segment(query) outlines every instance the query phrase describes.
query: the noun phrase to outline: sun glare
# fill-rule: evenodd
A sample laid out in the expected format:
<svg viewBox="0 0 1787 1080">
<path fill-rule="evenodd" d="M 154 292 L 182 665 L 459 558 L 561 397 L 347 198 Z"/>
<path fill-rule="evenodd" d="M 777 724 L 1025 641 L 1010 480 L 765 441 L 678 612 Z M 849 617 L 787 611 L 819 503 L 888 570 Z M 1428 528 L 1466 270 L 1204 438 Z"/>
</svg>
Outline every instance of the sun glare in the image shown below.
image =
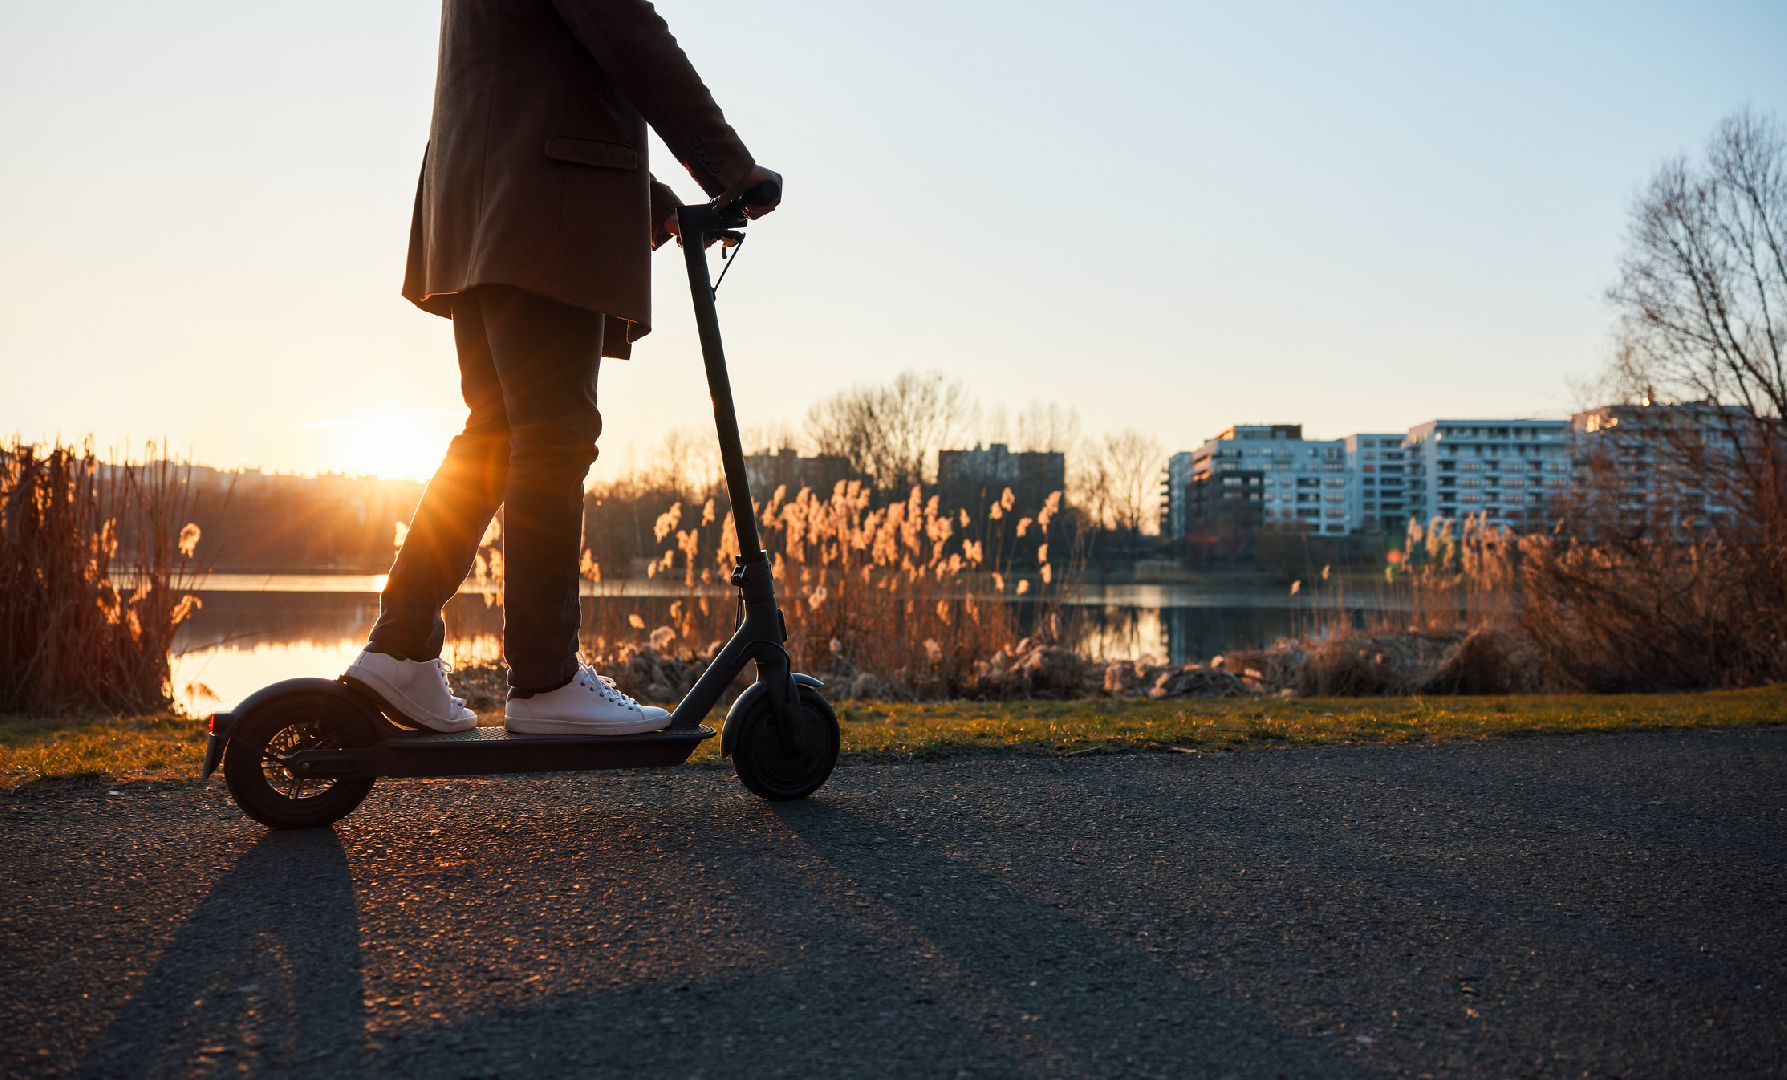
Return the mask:
<svg viewBox="0 0 1787 1080">
<path fill-rule="evenodd" d="M 300 425 L 298 430 L 319 436 L 318 456 L 328 461 L 327 470 L 392 479 L 428 480 L 441 461 L 448 443 L 457 430 L 463 412 L 400 416 L 371 417 L 325 421 Z"/>
</svg>

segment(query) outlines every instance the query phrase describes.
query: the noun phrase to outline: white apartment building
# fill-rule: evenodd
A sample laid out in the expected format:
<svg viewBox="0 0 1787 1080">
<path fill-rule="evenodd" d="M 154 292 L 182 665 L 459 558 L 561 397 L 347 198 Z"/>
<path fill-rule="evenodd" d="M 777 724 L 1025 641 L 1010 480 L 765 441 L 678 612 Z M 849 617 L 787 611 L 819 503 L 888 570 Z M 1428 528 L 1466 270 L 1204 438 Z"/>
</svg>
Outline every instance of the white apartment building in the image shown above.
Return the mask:
<svg viewBox="0 0 1787 1080">
<path fill-rule="evenodd" d="M 1402 531 L 1411 517 L 1423 521 L 1481 513 L 1490 521 L 1525 530 L 1550 524 L 1552 501 L 1572 483 L 1571 422 L 1560 420 L 1433 420 L 1402 433 L 1359 433 L 1333 440 L 1305 440 L 1300 424 L 1236 425 L 1193 450 L 1171 456 L 1162 492 L 1162 533 L 1178 539 L 1225 525 L 1292 529 L 1331 534 Z"/>
<path fill-rule="evenodd" d="M 1163 492 L 1162 524 L 1165 535 L 1178 538 L 1222 520 L 1245 526 L 1295 527 L 1317 532 L 1346 533 L 1354 526 L 1349 518 L 1345 440 L 1304 440 L 1300 424 L 1263 424 L 1233 426 L 1193 451 L 1178 453 L 1169 458 Z"/>
<path fill-rule="evenodd" d="M 1480 513 L 1491 522 L 1525 530 L 1551 522 L 1550 501 L 1568 489 L 1571 479 L 1571 421 L 1522 419 L 1491 420 L 1433 420 L 1409 429 L 1404 441 L 1407 514 L 1424 522 L 1434 517 L 1455 518 Z"/>
<path fill-rule="evenodd" d="M 1407 463 L 1404 447 L 1406 433 L 1359 433 L 1344 438 L 1348 485 L 1347 522 L 1349 530 L 1376 531 L 1399 533 L 1404 529 L 1409 515 Z"/>
</svg>

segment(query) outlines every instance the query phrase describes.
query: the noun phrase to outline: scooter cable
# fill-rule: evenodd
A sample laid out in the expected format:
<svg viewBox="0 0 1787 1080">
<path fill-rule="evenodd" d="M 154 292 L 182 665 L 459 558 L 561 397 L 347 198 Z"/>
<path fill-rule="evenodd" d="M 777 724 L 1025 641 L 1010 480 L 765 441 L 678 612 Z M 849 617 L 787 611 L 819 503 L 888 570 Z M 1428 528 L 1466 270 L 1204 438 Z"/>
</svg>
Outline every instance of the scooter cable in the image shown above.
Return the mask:
<svg viewBox="0 0 1787 1080">
<path fill-rule="evenodd" d="M 731 245 L 722 244 L 721 258 L 725 264 L 719 277 L 712 286 L 710 291 L 717 300 L 717 293 L 727 274 L 735 263 L 739 253 L 747 236 L 741 234 L 736 242 Z M 731 254 L 727 255 L 730 249 Z"/>
</svg>

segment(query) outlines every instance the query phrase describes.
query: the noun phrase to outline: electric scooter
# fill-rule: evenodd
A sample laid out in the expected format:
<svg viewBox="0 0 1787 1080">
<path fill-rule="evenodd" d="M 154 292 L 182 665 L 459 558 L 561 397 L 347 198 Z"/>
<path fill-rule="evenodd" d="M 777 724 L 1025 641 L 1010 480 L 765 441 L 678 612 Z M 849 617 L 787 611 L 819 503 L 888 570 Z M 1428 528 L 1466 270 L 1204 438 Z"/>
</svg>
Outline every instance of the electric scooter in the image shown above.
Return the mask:
<svg viewBox="0 0 1787 1080">
<path fill-rule="evenodd" d="M 275 830 L 328 826 L 357 808 L 378 777 L 428 777 L 662 767 L 682 764 L 715 730 L 702 722 L 748 660 L 755 664 L 756 680 L 734 701 L 724 720 L 719 753 L 731 759 L 741 783 L 760 797 L 776 801 L 804 798 L 826 782 L 839 756 L 841 737 L 836 714 L 820 694 L 821 681 L 791 669 L 785 621 L 778 606 L 770 561 L 760 545 L 705 253 L 710 236 L 732 246 L 743 240 L 744 206 L 773 204 L 779 189 L 766 181 L 723 212 L 712 205 L 684 206 L 677 214 L 740 552 L 729 580 L 740 591 L 742 614 L 735 632 L 660 731 L 626 736 L 517 735 L 494 727 L 447 734 L 415 729 L 400 717 L 386 714 L 375 700 L 340 679 L 300 678 L 275 683 L 252 694 L 231 711 L 212 714 L 203 775 L 207 779 L 221 764 L 230 794 L 248 816 Z"/>
</svg>

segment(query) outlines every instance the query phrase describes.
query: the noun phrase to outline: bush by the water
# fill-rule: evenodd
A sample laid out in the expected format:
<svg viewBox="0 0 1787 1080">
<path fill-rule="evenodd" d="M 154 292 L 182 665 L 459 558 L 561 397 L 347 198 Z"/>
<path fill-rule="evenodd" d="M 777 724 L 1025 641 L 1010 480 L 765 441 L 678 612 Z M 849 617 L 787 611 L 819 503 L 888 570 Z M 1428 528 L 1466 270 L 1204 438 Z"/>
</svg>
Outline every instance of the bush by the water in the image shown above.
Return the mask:
<svg viewBox="0 0 1787 1080">
<path fill-rule="evenodd" d="M 189 521 L 181 469 L 163 460 L 142 464 L 103 464 L 89 448 L 29 445 L 16 440 L 0 449 L 0 713 L 64 713 L 82 711 L 144 714 L 169 709 L 169 648 L 175 630 L 199 602 L 187 592 L 198 531 Z"/>
</svg>

